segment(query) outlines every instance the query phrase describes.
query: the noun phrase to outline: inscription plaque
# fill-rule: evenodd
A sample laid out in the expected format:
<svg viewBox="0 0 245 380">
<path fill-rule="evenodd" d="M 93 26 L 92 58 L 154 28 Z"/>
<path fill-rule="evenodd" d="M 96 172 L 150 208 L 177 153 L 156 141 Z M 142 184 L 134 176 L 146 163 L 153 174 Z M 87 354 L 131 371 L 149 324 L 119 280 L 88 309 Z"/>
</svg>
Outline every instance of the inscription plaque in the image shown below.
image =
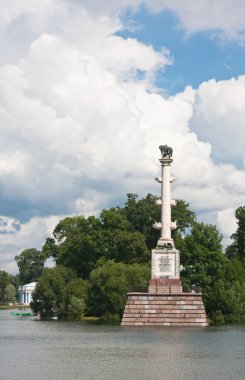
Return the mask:
<svg viewBox="0 0 245 380">
<path fill-rule="evenodd" d="M 159 252 L 154 251 L 152 257 L 152 270 L 153 268 L 152 274 L 152 278 L 174 278 L 179 277 L 178 268 L 178 261 L 176 261 L 176 251 L 172 252 Z"/>
<path fill-rule="evenodd" d="M 171 269 L 171 262 L 172 258 L 168 256 L 163 255 L 159 257 L 158 258 L 159 271 L 161 272 L 169 272 Z"/>
</svg>

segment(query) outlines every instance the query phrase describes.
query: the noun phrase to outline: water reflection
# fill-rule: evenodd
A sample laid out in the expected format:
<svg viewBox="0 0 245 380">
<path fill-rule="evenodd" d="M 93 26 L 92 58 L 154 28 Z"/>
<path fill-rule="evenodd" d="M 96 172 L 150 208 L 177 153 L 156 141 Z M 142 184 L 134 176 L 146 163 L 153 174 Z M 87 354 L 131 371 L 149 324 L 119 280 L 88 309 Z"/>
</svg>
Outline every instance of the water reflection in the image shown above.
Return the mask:
<svg viewBox="0 0 245 380">
<path fill-rule="evenodd" d="M 154 380 L 171 379 L 244 379 L 244 343 L 245 327 L 241 326 L 209 327 L 201 329 L 182 328 L 142 328 L 96 325 L 77 322 L 35 321 L 28 318 L 11 317 L 9 311 L 1 311 L 0 316 L 0 337 L 1 379 L 17 380 L 22 379 L 75 379 L 119 379 L 156 379 Z"/>
</svg>

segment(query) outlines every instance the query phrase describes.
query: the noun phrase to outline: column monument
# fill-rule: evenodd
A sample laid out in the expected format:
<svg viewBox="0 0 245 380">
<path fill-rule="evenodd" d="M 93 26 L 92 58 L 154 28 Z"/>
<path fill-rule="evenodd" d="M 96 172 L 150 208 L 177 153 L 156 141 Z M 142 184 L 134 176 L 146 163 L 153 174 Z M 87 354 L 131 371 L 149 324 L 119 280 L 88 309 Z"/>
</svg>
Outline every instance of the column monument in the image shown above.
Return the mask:
<svg viewBox="0 0 245 380">
<path fill-rule="evenodd" d="M 172 148 L 162 144 L 159 148 L 161 152 L 161 156 L 160 160 L 161 166 L 161 176 L 154 179 L 161 184 L 161 198 L 155 202 L 161 207 L 161 222 L 155 222 L 153 227 L 161 231 L 156 248 L 152 250 L 151 271 L 151 278 L 149 286 L 149 292 L 180 292 L 182 291 L 180 279 L 180 264 L 179 251 L 175 249 L 174 242 L 171 236 L 171 231 L 177 227 L 176 221 L 172 222 L 171 219 L 171 207 L 177 204 L 175 200 L 171 199 L 171 183 L 174 182 L 175 178 L 170 176 L 170 166 L 173 160 L 172 157 L 173 152 Z"/>
<path fill-rule="evenodd" d="M 170 166 L 173 160 L 172 158 L 173 152 L 172 148 L 165 145 L 160 145 L 161 156 L 160 161 L 162 170 L 161 177 L 157 177 L 155 180 L 161 184 L 161 196 L 156 202 L 161 208 L 161 221 L 156 221 L 153 226 L 160 231 L 160 236 L 158 240 L 156 248 L 152 250 L 151 261 L 151 278 L 149 282 L 148 292 L 132 292 L 127 294 L 127 301 L 124 312 L 121 325 L 126 326 L 160 325 L 161 326 L 191 326 L 202 327 L 207 325 L 207 321 L 201 293 L 183 293 L 180 278 L 180 252 L 176 249 L 170 232 L 177 227 L 177 222 L 171 222 L 171 207 L 176 203 L 171 197 L 171 183 L 176 179 L 170 176 Z"/>
</svg>

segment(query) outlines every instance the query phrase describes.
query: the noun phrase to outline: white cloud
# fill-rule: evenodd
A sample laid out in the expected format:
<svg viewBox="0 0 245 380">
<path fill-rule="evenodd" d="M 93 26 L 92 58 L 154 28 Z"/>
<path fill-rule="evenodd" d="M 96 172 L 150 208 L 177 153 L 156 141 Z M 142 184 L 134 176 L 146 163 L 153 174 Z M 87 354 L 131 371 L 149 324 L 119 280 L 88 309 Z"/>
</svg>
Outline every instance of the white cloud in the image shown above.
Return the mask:
<svg viewBox="0 0 245 380">
<path fill-rule="evenodd" d="M 20 229 L 20 225 L 19 221 L 13 218 L 11 218 L 4 216 L 0 216 L 0 233 L 3 234 L 8 234 L 15 233 Z"/>
<path fill-rule="evenodd" d="M 31 218 L 27 223 L 21 223 L 18 220 L 2 216 L 0 218 L 0 266 L 1 270 L 9 271 L 13 273 L 17 271 L 17 266 L 14 260 L 14 256 L 18 254 L 23 250 L 27 248 L 34 248 L 41 249 L 42 246 L 47 236 L 50 236 L 55 226 L 59 222 L 59 217 L 55 216 L 43 217 L 37 217 Z"/>
<path fill-rule="evenodd" d="M 71 207 L 71 210 L 75 213 L 79 215 L 82 215 L 86 217 L 93 215 L 98 216 L 103 208 L 105 204 L 112 201 L 112 197 L 95 190 L 88 190 L 90 191 L 86 191 L 83 198 L 77 198 Z"/>
<path fill-rule="evenodd" d="M 183 27 L 187 30 L 188 33 L 194 33 L 199 31 L 214 30 L 220 37 L 224 37 L 232 40 L 233 39 L 243 43 L 245 42 L 245 21 L 244 17 L 245 11 L 245 4 L 243 0 L 235 0 L 231 2 L 230 0 L 201 0 L 197 1 L 189 0 L 157 0 L 153 2 L 152 8 L 156 10 L 164 9 L 166 6 L 170 9 L 176 12 L 180 19 Z M 147 1 L 150 7 L 151 0 Z"/>
<path fill-rule="evenodd" d="M 160 172 L 158 145 L 164 142 L 174 147 L 174 159 L 173 170 L 177 177 L 174 187 L 175 196 L 189 201 L 192 207 L 216 219 L 226 235 L 230 230 L 225 230 L 223 221 L 228 216 L 223 210 L 240 206 L 244 199 L 244 185 L 245 174 L 243 167 L 237 169 L 229 155 L 222 155 L 226 143 L 213 132 L 218 121 L 221 130 L 224 122 L 226 132 L 231 140 L 234 118 L 237 122 L 238 147 L 243 131 L 239 118 L 244 114 L 244 107 L 240 101 L 244 91 L 244 78 L 221 82 L 209 81 L 195 91 L 189 86 L 183 92 L 171 97 L 165 97 L 153 92 L 154 76 L 158 69 L 170 63 L 168 51 L 156 52 L 152 47 L 131 39 L 125 40 L 113 34 L 122 27 L 119 21 L 108 17 L 94 16 L 76 5 L 76 13 L 68 3 L 50 0 L 43 3 L 37 13 L 29 1 L 23 11 L 20 1 L 14 12 L 14 2 L 10 2 L 8 13 L 2 16 L 6 24 L 17 23 L 24 17 L 26 32 L 22 48 L 12 55 L 8 51 L 0 70 L 0 184 L 0 203 L 4 205 L 3 220 L 7 233 L 1 235 L 1 260 L 3 268 L 13 268 L 13 257 L 23 249 L 31 247 L 41 248 L 46 237 L 50 235 L 60 217 L 82 212 L 86 215 L 96 213 L 102 208 L 117 203 L 128 192 L 136 192 L 144 196 L 147 192 L 158 193 L 159 189 L 153 178 Z M 207 119 L 212 127 L 206 134 L 205 142 L 200 141 L 200 131 L 206 128 Z M 220 150 L 221 157 L 218 165 L 213 160 L 213 153 Z M 18 42 L 17 35 L 12 34 L 13 46 Z M 239 147 L 237 158 L 241 159 L 243 153 Z M 6 30 L 1 37 L 7 43 Z M 237 100 L 230 96 L 238 92 Z M 229 119 L 229 111 L 234 117 Z"/>
<path fill-rule="evenodd" d="M 245 4 L 243 0 L 215 0 L 200 0 L 196 1 L 190 0 L 109 0 L 105 2 L 98 0 L 83 0 L 83 3 L 89 11 L 98 15 L 105 14 L 118 15 L 123 12 L 128 8 L 136 12 L 140 9 L 138 8 L 143 5 L 153 12 L 161 12 L 167 10 L 174 12 L 179 17 L 180 26 L 184 28 L 188 34 L 203 31 L 213 31 L 213 37 L 221 38 L 224 42 L 228 39 L 237 41 L 244 44 L 245 40 Z M 74 0 L 75 3 L 80 0 Z"/>
<path fill-rule="evenodd" d="M 244 123 L 245 117 L 245 109 L 244 105 L 245 91 L 245 76 L 241 76 L 236 79 L 233 78 L 225 81 L 219 81 L 211 80 L 201 84 L 196 93 L 196 97 L 191 125 L 191 129 L 196 132 L 198 137 L 204 141 L 209 141 L 214 147 L 212 154 L 216 160 L 233 163 L 241 168 L 245 168 L 245 153 L 244 149 L 245 133 Z"/>
<path fill-rule="evenodd" d="M 237 222 L 235 216 L 235 209 L 231 208 L 227 208 L 222 210 L 217 213 L 217 218 L 218 226 L 221 230 L 223 233 L 225 237 L 225 243 L 230 244 L 231 242 L 229 238 L 234 232 L 237 228 Z"/>
<path fill-rule="evenodd" d="M 189 33 L 193 33 L 208 30 L 213 30 L 219 37 L 223 37 L 243 43 L 245 40 L 245 4 L 243 0 L 202 0 L 195 1 L 191 0 L 109 0 L 105 1 L 97 0 L 41 0 L 24 0 L 1 0 L 1 7 L 0 24 L 2 29 L 11 24 L 11 32 L 8 37 L 10 42 L 15 38 L 19 38 L 19 42 L 29 38 L 30 35 L 37 37 L 43 29 L 51 33 L 55 30 L 66 34 L 72 36 L 72 40 L 76 39 L 78 35 L 81 41 L 87 36 L 87 31 L 91 37 L 101 35 L 102 41 L 105 30 L 110 36 L 118 27 L 122 26 L 119 20 L 120 15 L 128 9 L 136 11 L 143 5 L 153 12 L 160 12 L 166 10 L 173 11 L 179 18 L 181 26 Z M 95 20 L 100 20 L 98 27 L 94 24 L 92 29 L 92 18 Z M 86 14 L 85 8 L 90 13 L 91 19 L 81 16 Z M 72 17 L 74 27 L 72 31 L 69 24 Z M 5 46 L 7 50 L 5 53 L 11 54 L 7 44 Z M 85 33 L 82 37 L 80 30 L 85 28 Z M 108 27 L 100 30 L 101 23 Z M 20 45 L 16 51 L 20 51 Z"/>
</svg>

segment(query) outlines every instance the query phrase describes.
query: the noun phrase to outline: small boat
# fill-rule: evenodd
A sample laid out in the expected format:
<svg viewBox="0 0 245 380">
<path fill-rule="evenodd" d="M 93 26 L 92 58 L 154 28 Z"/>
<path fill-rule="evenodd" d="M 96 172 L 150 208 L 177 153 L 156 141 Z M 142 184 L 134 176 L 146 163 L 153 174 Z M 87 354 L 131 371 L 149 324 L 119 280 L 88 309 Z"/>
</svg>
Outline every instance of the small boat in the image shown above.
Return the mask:
<svg viewBox="0 0 245 380">
<path fill-rule="evenodd" d="M 19 311 L 15 312 L 11 312 L 11 316 L 33 316 L 33 312 L 31 311 Z"/>
</svg>

